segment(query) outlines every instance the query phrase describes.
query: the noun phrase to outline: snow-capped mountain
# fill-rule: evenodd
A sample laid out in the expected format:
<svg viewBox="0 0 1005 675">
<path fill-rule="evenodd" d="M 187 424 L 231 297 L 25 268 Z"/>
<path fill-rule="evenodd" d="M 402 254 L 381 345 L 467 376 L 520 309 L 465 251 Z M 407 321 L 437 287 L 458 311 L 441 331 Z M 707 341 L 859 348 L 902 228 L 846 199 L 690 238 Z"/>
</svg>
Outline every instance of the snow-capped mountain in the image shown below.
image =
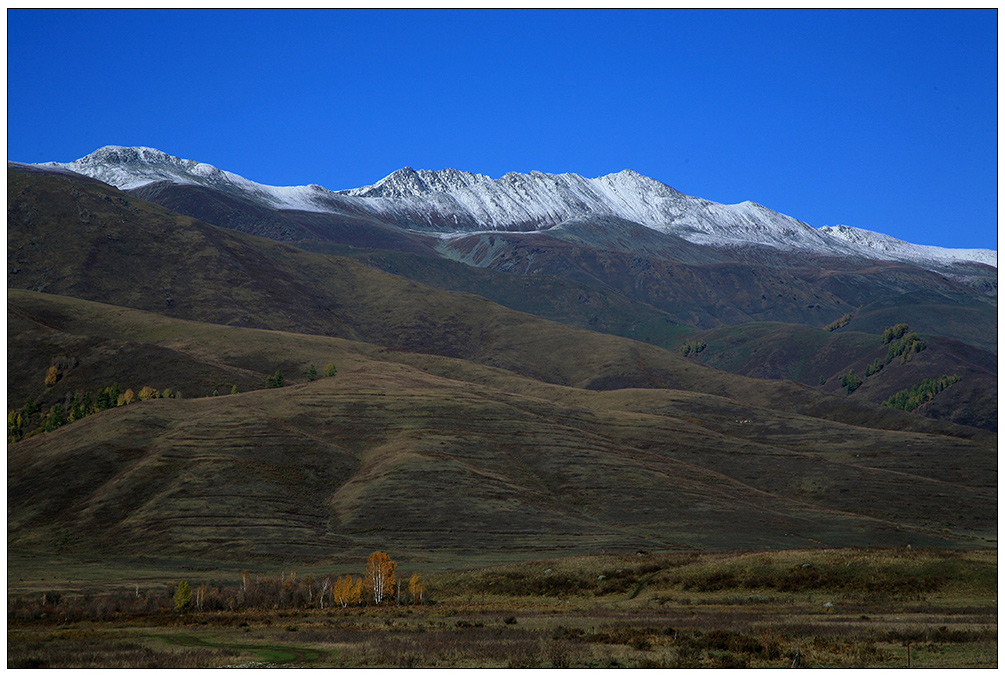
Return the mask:
<svg viewBox="0 0 1005 675">
<path fill-rule="evenodd" d="M 182 159 L 152 148 L 108 146 L 70 163 L 47 162 L 39 166 L 71 170 L 127 190 L 158 182 L 199 185 L 237 195 L 271 208 L 319 212 L 366 214 L 403 229 L 418 230 L 446 237 L 483 231 L 539 231 L 562 226 L 567 221 L 592 216 L 609 216 L 631 221 L 696 244 L 718 247 L 768 246 L 791 251 L 805 251 L 820 255 L 899 261 L 934 269 L 957 263 L 978 263 L 997 267 L 997 251 L 986 249 L 953 249 L 912 244 L 886 235 L 842 225 L 818 228 L 750 201 L 727 205 L 685 194 L 657 180 L 628 169 L 592 179 L 575 174 L 508 173 L 498 178 L 453 169 L 433 170 L 399 169 L 372 185 L 335 192 L 317 185 L 283 187 L 263 185 L 199 161 Z"/>
<path fill-rule="evenodd" d="M 122 190 L 131 190 L 162 181 L 180 184 L 200 185 L 243 196 L 273 208 L 319 211 L 327 210 L 314 204 L 313 196 L 330 192 L 318 185 L 284 187 L 263 185 L 209 164 L 177 157 L 153 148 L 115 146 L 105 146 L 82 158 L 68 163 L 52 162 L 39 163 L 39 167 L 65 169 L 100 180 Z"/>
</svg>

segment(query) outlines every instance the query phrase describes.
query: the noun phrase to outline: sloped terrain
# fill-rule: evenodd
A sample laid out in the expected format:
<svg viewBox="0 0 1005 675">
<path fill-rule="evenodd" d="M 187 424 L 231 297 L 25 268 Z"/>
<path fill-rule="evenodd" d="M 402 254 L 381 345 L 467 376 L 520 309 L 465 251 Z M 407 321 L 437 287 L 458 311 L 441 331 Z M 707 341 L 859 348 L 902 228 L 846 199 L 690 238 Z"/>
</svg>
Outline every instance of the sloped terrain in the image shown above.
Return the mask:
<svg viewBox="0 0 1005 675">
<path fill-rule="evenodd" d="M 130 191 L 133 195 L 208 223 L 280 241 L 334 241 L 349 246 L 407 251 L 427 255 L 434 255 L 432 238 L 400 231 L 366 215 L 347 213 L 334 214 L 270 208 L 244 197 L 197 185 L 183 185 L 167 182 L 155 182 Z"/>
<path fill-rule="evenodd" d="M 969 341 L 976 336 L 983 347 L 989 343 L 988 330 L 995 326 L 996 307 L 993 295 L 975 291 L 968 283 L 915 267 L 897 263 L 842 259 L 794 253 L 764 247 L 719 253 L 717 261 L 689 262 L 697 257 L 670 247 L 641 246 L 641 250 L 623 250 L 595 241 L 587 247 L 559 228 L 535 234 L 480 233 L 449 239 L 441 247 L 447 256 L 471 265 L 522 274 L 560 276 L 614 291 L 662 310 L 682 322 L 704 328 L 755 321 L 779 321 L 821 326 L 863 306 L 909 307 L 921 297 L 928 298 L 926 303 L 965 307 L 967 316 L 948 314 L 945 321 L 926 321 L 925 331 Z M 660 237 L 660 233 L 648 233 L 647 237 Z"/>
<path fill-rule="evenodd" d="M 344 337 L 409 351 L 453 357 L 502 368 L 542 381 L 590 389 L 639 388 L 680 388 L 743 399 L 753 395 L 770 405 L 844 421 L 893 428 L 929 422 L 822 394 L 792 383 L 752 380 L 701 366 L 657 347 L 577 328 L 520 313 L 466 293 L 440 291 L 349 259 L 311 253 L 298 248 L 204 224 L 96 183 L 59 175 L 11 172 L 9 210 L 8 286 L 101 301 L 203 322 Z"/>
<path fill-rule="evenodd" d="M 724 207 L 692 198 L 629 171 L 592 181 L 573 176 L 517 175 L 499 181 L 463 173 L 402 170 L 365 189 L 332 194 L 319 187 L 273 188 L 150 149 L 106 148 L 72 166 L 131 188 L 131 193 L 217 225 L 298 244 L 304 249 L 353 257 L 378 268 L 440 289 L 470 292 L 510 308 L 581 327 L 673 348 L 697 329 L 737 326 L 741 336 L 763 321 L 796 324 L 786 330 L 806 333 L 800 326 L 820 327 L 846 314 L 855 316 L 847 330 L 879 333 L 887 326 L 906 322 L 926 336 L 956 341 L 995 354 L 997 349 L 996 269 L 976 262 L 951 262 L 952 255 L 847 227 L 823 228 L 827 237 L 866 247 L 857 253 L 827 245 L 800 251 L 755 244 L 756 237 L 783 234 L 800 240 L 824 236 L 807 225 L 753 204 Z M 940 398 L 919 408 L 917 413 L 988 429 L 997 427 L 996 362 L 985 353 L 941 359 L 934 350 L 924 356 L 925 368 L 891 369 L 852 395 L 876 404 L 929 378 L 957 376 L 964 380 Z M 739 374 L 794 379 L 836 393 L 841 374 L 864 368 L 860 350 L 842 352 L 843 343 L 814 354 L 813 378 L 803 372 L 807 359 L 802 340 L 787 345 L 768 337 L 769 345 L 706 353 L 699 360 Z M 640 191 L 666 207 L 672 225 L 663 226 L 633 198 L 621 205 L 642 220 L 635 222 L 613 215 L 615 203 Z M 515 188 L 526 192 L 526 223 L 503 213 Z M 940 262 L 909 264 L 896 256 L 914 249 L 918 254 L 951 255 Z M 722 245 L 712 228 L 715 213 L 722 217 L 723 236 L 740 236 L 744 245 Z M 328 328 L 322 315 L 307 331 L 365 337 L 344 327 Z M 582 202 L 569 196 L 572 182 L 593 195 Z M 474 221 L 471 208 L 493 213 L 491 222 Z M 534 200 L 551 203 L 556 213 L 535 211 Z M 601 183 L 615 191 L 603 198 L 591 191 Z M 430 229 L 460 230 L 437 240 Z M 886 255 L 894 257 L 884 261 L 864 259 L 861 254 Z M 744 351 L 765 358 L 743 364 Z M 274 315 L 263 322 L 242 324 L 273 326 Z M 408 348 L 431 349 L 414 341 Z M 449 210 L 461 215 L 450 224 Z"/>
<path fill-rule="evenodd" d="M 532 171 L 528 174 L 510 172 L 497 179 L 451 168 L 440 170 L 400 168 L 374 184 L 335 192 L 316 184 L 297 186 L 267 186 L 199 161 L 179 158 L 154 148 L 107 146 L 70 163 L 49 162 L 37 166 L 78 172 L 124 189 L 137 189 L 157 182 L 206 187 L 276 209 L 364 215 L 404 230 L 447 233 L 545 230 L 579 218 L 614 217 L 699 245 L 728 249 L 764 247 L 817 256 L 894 261 L 956 275 L 961 268 L 972 274 L 988 273 L 997 263 L 996 251 L 984 249 L 952 249 L 916 245 L 879 233 L 841 225 L 818 228 L 751 201 L 727 205 L 692 196 L 629 169 L 590 179 L 573 173 L 553 174 Z"/>
<path fill-rule="evenodd" d="M 14 549 L 111 555 L 228 560 L 319 560 L 391 547 L 411 558 L 480 556 L 497 559 L 643 549 L 886 545 L 983 546 L 996 539 L 997 435 L 884 407 L 796 382 L 745 377 L 709 367 L 656 346 L 523 313 L 451 287 L 493 283 L 493 274 L 449 283 L 450 267 L 430 268 L 400 253 L 411 277 L 440 276 L 440 289 L 362 262 L 210 225 L 88 179 L 68 174 L 14 169 L 8 175 L 8 395 L 12 411 L 34 409 L 26 438 L 8 445 L 8 545 Z M 185 394 L 109 407 L 43 433 L 39 415 L 113 384 Z M 616 290 L 598 291 L 609 324 L 621 314 L 660 325 L 668 336 L 686 333 L 662 312 Z M 778 367 L 816 360 L 827 345 L 868 352 L 870 338 L 837 332 Z M 991 368 L 988 354 L 950 342 L 933 343 L 932 353 Z M 335 375 L 312 380 L 307 373 L 323 371 L 335 365 Z M 265 388 L 279 370 L 287 387 Z M 578 288 L 551 281 L 568 299 Z M 520 295 L 505 285 L 499 296 Z"/>
<path fill-rule="evenodd" d="M 737 326 L 726 326 L 692 335 L 687 338 L 691 343 L 704 343 L 702 350 L 690 357 L 698 362 L 745 376 L 775 379 L 787 379 L 809 385 L 817 385 L 821 390 L 880 405 L 899 391 L 907 389 L 926 379 L 936 379 L 944 375 L 959 377 L 960 381 L 917 410 L 918 414 L 995 431 L 997 427 L 997 356 L 978 347 L 945 337 L 922 335 L 926 348 L 905 362 L 899 357 L 886 361 L 890 345 L 881 341 L 882 329 L 873 334 L 856 331 L 852 328 L 871 322 L 858 320 L 856 316 L 847 326 L 831 332 L 807 326 L 777 323 L 750 323 Z M 848 395 L 841 383 L 841 377 L 853 370 L 863 382 Z M 870 375 L 870 367 L 878 361 L 884 364 L 881 370 Z"/>
<path fill-rule="evenodd" d="M 209 223 L 299 245 L 307 249 L 357 257 L 376 266 L 442 288 L 472 292 L 515 309 L 582 326 L 665 345 L 672 340 L 663 329 L 668 321 L 651 321 L 652 315 L 661 315 L 674 324 L 704 328 L 758 321 L 779 321 L 821 326 L 855 310 L 862 329 L 880 332 L 887 325 L 907 321 L 927 333 L 945 336 L 997 351 L 996 269 L 981 264 L 956 265 L 957 275 L 949 276 L 906 264 L 791 251 L 767 246 L 729 247 L 701 246 L 676 236 L 612 216 L 580 216 L 535 233 L 477 232 L 437 240 L 363 212 L 323 213 L 274 208 L 209 187 L 161 181 L 133 189 L 130 193 Z M 474 270 L 444 269 L 445 259 L 462 262 Z"/>
<path fill-rule="evenodd" d="M 441 357 L 402 352 L 339 339 L 196 323 L 44 294 L 11 291 L 8 306 L 22 320 L 14 335 L 25 346 L 35 331 L 50 343 L 52 331 L 99 341 L 114 333 L 124 342 L 149 346 L 148 372 L 167 372 L 180 354 L 187 362 L 262 373 L 278 365 L 302 373 L 310 362 L 336 361 L 337 375 L 287 387 L 206 398 L 148 400 L 109 410 L 8 446 L 9 545 L 139 555 L 156 542 L 159 555 L 231 559 L 313 559 L 388 546 L 417 559 L 446 550 L 457 556 L 491 553 L 501 559 L 535 555 L 678 547 L 795 547 L 813 540 L 829 544 L 977 544 L 994 531 L 996 494 L 994 435 L 966 439 L 925 433 L 866 429 L 679 390 L 592 391 L 546 384 L 504 371 Z M 90 382 L 78 371 L 73 386 L 86 389 Z"/>
</svg>

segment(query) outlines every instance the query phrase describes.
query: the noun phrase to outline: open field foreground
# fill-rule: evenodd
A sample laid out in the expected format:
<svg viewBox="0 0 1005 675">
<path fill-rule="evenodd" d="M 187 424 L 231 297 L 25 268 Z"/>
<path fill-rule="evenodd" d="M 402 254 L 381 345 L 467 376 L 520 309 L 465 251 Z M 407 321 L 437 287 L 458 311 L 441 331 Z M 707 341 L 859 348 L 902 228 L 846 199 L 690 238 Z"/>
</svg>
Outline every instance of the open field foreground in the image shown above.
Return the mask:
<svg viewBox="0 0 1005 675">
<path fill-rule="evenodd" d="M 403 589 L 414 571 L 420 572 L 422 604 L 412 603 L 409 591 L 401 591 L 401 605 L 331 607 L 318 608 L 323 582 L 363 568 L 304 569 L 242 574 L 232 566 L 169 569 L 170 561 L 141 566 L 62 561 L 47 568 L 34 556 L 13 552 L 8 569 L 8 667 L 217 667 L 224 666 L 387 667 L 997 667 L 997 553 L 991 550 L 963 551 L 904 549 L 795 550 L 752 553 L 650 552 L 531 561 L 466 570 L 433 569 L 409 562 L 398 566 Z M 196 593 L 183 610 L 175 609 L 182 580 Z M 54 576 L 39 580 L 40 569 Z"/>
</svg>

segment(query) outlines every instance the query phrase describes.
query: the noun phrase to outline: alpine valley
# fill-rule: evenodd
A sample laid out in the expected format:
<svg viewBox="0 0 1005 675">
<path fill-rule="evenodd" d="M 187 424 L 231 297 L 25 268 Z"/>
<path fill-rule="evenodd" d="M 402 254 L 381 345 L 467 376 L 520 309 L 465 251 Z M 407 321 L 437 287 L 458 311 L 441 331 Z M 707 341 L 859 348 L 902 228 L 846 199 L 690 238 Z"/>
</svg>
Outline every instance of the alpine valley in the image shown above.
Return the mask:
<svg viewBox="0 0 1005 675">
<path fill-rule="evenodd" d="M 372 185 L 344 190 L 263 185 L 207 164 L 148 148 L 108 146 L 70 163 L 8 164 L 8 550 L 26 559 L 67 558 L 274 566 L 363 559 L 376 547 L 407 560 L 448 567 L 613 552 L 872 546 L 995 547 L 997 540 L 997 252 L 917 245 L 852 226 L 816 227 L 753 202 L 725 205 L 694 197 L 630 170 L 590 179 L 574 174 L 512 173 L 496 178 L 454 170 L 398 170 Z"/>
</svg>

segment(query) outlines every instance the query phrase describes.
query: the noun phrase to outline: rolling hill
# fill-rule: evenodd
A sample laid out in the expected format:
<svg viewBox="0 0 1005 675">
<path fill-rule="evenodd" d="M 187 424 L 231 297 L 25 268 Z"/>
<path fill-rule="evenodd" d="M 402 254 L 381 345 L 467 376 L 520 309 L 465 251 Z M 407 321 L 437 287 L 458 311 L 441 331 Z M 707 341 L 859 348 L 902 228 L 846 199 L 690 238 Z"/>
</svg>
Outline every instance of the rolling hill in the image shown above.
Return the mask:
<svg viewBox="0 0 1005 675">
<path fill-rule="evenodd" d="M 692 343 L 704 343 L 703 349 L 689 358 L 731 372 L 753 377 L 790 380 L 879 405 L 898 392 L 925 380 L 947 375 L 961 378 L 959 382 L 919 409 L 918 414 L 997 431 L 997 355 L 975 346 L 937 335 L 924 337 L 925 349 L 905 361 L 900 357 L 887 361 L 890 345 L 882 342 L 880 334 L 860 332 L 852 329 L 864 322 L 855 317 L 845 326 L 831 332 L 803 325 L 759 322 L 718 328 L 690 335 L 687 339 Z M 841 377 L 853 370 L 863 381 L 859 387 L 848 393 L 841 383 Z M 878 362 L 882 364 L 882 370 L 869 374 Z"/>
<path fill-rule="evenodd" d="M 206 324 L 48 294 L 11 290 L 8 301 L 17 345 L 60 343 L 80 364 L 63 378 L 67 392 L 100 385 L 88 343 L 142 345 L 146 362 L 128 361 L 118 372 L 124 386 L 163 381 L 179 389 L 205 372 L 264 376 L 278 366 L 292 374 L 305 372 L 310 363 L 335 362 L 338 373 L 310 382 L 298 377 L 291 386 L 200 398 L 146 400 L 107 410 L 8 446 L 9 546 L 142 556 L 155 540 L 159 556 L 226 560 L 313 560 L 385 546 L 415 559 L 436 555 L 513 557 L 653 548 L 797 547 L 816 540 L 828 545 L 977 544 L 993 534 L 996 484 L 994 437 L 869 429 L 711 395 L 664 389 L 596 391 L 545 383 L 496 368 L 336 338 Z"/>
</svg>

